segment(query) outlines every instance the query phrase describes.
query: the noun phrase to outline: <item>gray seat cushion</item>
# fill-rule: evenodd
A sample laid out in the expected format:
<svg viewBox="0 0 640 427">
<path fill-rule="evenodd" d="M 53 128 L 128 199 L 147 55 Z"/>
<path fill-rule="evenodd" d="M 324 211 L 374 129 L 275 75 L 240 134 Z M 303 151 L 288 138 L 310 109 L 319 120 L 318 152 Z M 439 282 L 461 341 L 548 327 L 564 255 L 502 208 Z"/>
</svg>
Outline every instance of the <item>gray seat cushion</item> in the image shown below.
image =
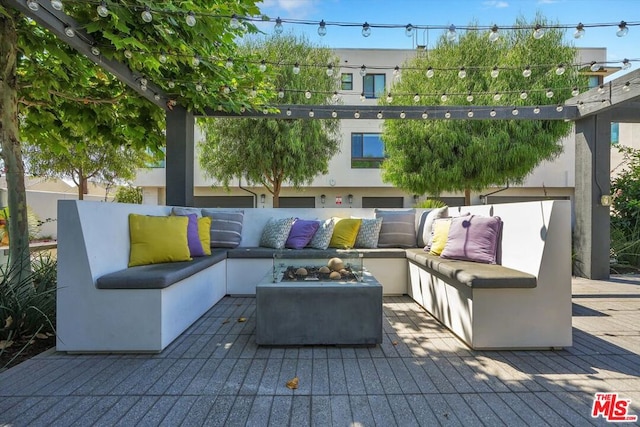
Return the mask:
<svg viewBox="0 0 640 427">
<path fill-rule="evenodd" d="M 222 261 L 226 258 L 226 250 L 212 250 L 212 256 L 197 257 L 190 261 L 153 264 L 133 267 L 107 274 L 97 279 L 96 287 L 102 289 L 160 289 L 165 288 Z"/>
<path fill-rule="evenodd" d="M 408 249 L 405 254 L 409 260 L 437 274 L 448 282 L 454 282 L 474 288 L 535 288 L 537 285 L 537 280 L 535 276 L 530 274 L 499 265 L 486 264 L 469 261 L 464 261 L 444 259 L 426 252 L 422 249 Z"/>
</svg>

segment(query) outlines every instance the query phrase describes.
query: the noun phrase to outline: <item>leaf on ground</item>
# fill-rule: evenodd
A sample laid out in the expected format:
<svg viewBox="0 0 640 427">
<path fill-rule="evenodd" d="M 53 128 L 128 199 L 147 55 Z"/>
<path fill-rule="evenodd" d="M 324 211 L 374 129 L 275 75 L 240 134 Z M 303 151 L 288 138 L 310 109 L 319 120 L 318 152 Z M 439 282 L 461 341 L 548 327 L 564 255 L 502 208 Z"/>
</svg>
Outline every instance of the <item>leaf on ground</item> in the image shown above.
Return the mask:
<svg viewBox="0 0 640 427">
<path fill-rule="evenodd" d="M 392 341 L 392 343 L 395 347 L 396 346 L 398 345 L 398 341 Z"/>
<path fill-rule="evenodd" d="M 13 321 L 13 320 L 12 316 L 8 316 L 5 321 L 5 325 L 4 328 L 7 329 L 12 325 Z"/>
<path fill-rule="evenodd" d="M 13 341 L 1 340 L 0 343 L 0 349 L 5 349 L 9 347 L 13 344 Z"/>
<path fill-rule="evenodd" d="M 50 337 L 45 333 L 38 333 L 37 335 L 36 333 L 36 338 L 41 339 L 46 339 Z"/>
<path fill-rule="evenodd" d="M 246 322 L 247 319 L 243 317 L 240 317 L 238 320 L 238 322 Z"/>
<path fill-rule="evenodd" d="M 293 390 L 298 389 L 299 379 L 297 376 L 295 377 L 286 383 L 286 387 Z"/>
</svg>

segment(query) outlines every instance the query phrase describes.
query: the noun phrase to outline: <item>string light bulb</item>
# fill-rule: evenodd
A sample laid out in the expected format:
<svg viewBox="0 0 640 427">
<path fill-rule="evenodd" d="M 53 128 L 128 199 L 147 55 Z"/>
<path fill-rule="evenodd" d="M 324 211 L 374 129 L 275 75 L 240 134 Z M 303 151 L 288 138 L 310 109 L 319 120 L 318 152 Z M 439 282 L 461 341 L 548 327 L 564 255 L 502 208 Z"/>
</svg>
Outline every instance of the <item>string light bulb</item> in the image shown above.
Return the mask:
<svg viewBox="0 0 640 427">
<path fill-rule="evenodd" d="M 387 103 L 392 103 L 393 101 L 393 97 L 391 93 L 392 92 L 389 92 L 386 99 Z"/>
<path fill-rule="evenodd" d="M 360 97 L 360 101 L 364 102 L 366 98 L 364 92 L 361 92 Z"/>
<path fill-rule="evenodd" d="M 366 21 L 362 26 L 362 36 L 365 37 L 369 37 L 371 34 L 371 30 L 370 26 Z"/>
<path fill-rule="evenodd" d="M 583 37 L 585 35 L 585 31 L 584 26 L 581 22 L 576 26 L 576 29 L 573 35 L 575 39 L 579 39 Z"/>
<path fill-rule="evenodd" d="M 231 92 L 231 88 L 227 85 L 226 84 L 223 88 L 223 93 L 225 94 L 229 94 Z"/>
<path fill-rule="evenodd" d="M 462 67 L 459 69 L 458 76 L 461 80 L 462 79 L 466 78 L 467 75 L 465 67 Z"/>
<path fill-rule="evenodd" d="M 328 63 L 326 71 L 326 75 L 329 77 L 333 76 L 334 72 L 333 69 L 333 65 Z"/>
<path fill-rule="evenodd" d="M 605 93 L 605 89 L 604 85 L 600 84 L 597 90 L 598 94 L 603 94 Z"/>
<path fill-rule="evenodd" d="M 165 64 L 166 63 L 168 59 L 166 54 L 163 52 L 161 52 L 158 58 L 159 62 L 163 64 Z"/>
<path fill-rule="evenodd" d="M 336 111 L 334 109 L 331 114 L 332 118 L 337 118 L 338 115 Z"/>
<path fill-rule="evenodd" d="M 61 0 L 51 0 L 51 7 L 56 10 L 61 11 L 63 8 L 63 4 Z"/>
<path fill-rule="evenodd" d="M 282 99 L 283 97 L 284 99 L 285 94 L 284 89 L 280 88 L 282 89 L 279 89 L 278 93 L 278 97 Z"/>
<path fill-rule="evenodd" d="M 630 63 L 629 59 L 625 58 L 622 62 L 622 70 L 626 70 L 630 68 L 631 66 L 631 61 Z"/>
<path fill-rule="evenodd" d="M 493 43 L 497 41 L 499 38 L 498 26 L 494 24 L 489 35 L 489 41 Z"/>
<path fill-rule="evenodd" d="M 383 118 L 383 114 L 382 111 L 379 111 L 376 116 L 378 118 L 376 119 L 381 119 Z"/>
<path fill-rule="evenodd" d="M 451 42 L 455 41 L 457 37 L 456 26 L 452 24 L 451 24 L 447 32 L 447 40 Z"/>
<path fill-rule="evenodd" d="M 230 20 L 230 25 L 231 29 L 239 29 L 241 26 L 240 22 L 237 15 L 235 14 L 233 14 Z"/>
<path fill-rule="evenodd" d="M 314 109 L 311 109 L 308 114 L 310 118 L 313 118 L 315 114 L 313 110 Z"/>
<path fill-rule="evenodd" d="M 627 81 L 622 88 L 623 91 L 625 92 L 629 92 L 630 90 L 630 82 Z"/>
<path fill-rule="evenodd" d="M 420 102 L 420 95 L 417 93 L 416 93 L 413 98 L 414 103 L 416 103 Z"/>
<path fill-rule="evenodd" d="M 91 53 L 95 56 L 99 56 L 100 54 L 100 49 L 96 46 L 92 46 L 90 50 L 91 50 Z"/>
<path fill-rule="evenodd" d="M 492 109 L 489 114 L 491 117 L 495 117 L 496 116 L 496 112 L 495 109 Z"/>
<path fill-rule="evenodd" d="M 199 56 L 197 55 L 195 55 L 192 59 L 192 63 L 193 67 L 198 67 L 200 65 L 201 61 Z"/>
<path fill-rule="evenodd" d="M 249 95 L 250 93 L 250 97 L 255 97 L 257 94 L 257 89 L 255 87 L 251 87 L 253 88 L 251 89 Z"/>
<path fill-rule="evenodd" d="M 502 96 L 499 92 L 496 92 L 493 96 L 493 100 L 496 101 L 500 101 Z"/>
<path fill-rule="evenodd" d="M 327 33 L 326 24 L 324 20 L 321 20 L 319 24 L 319 26 L 317 32 L 319 36 L 324 37 Z"/>
<path fill-rule="evenodd" d="M 225 64 L 225 68 L 230 69 L 232 69 L 234 65 L 233 59 L 232 58 L 228 58 Z"/>
<path fill-rule="evenodd" d="M 537 115 L 538 114 L 540 113 L 540 109 L 539 106 L 536 106 L 535 108 L 534 106 L 533 113 Z"/>
<path fill-rule="evenodd" d="M 528 98 L 528 93 L 526 91 L 522 91 L 519 96 L 520 98 L 520 99 L 524 100 Z"/>
<path fill-rule="evenodd" d="M 442 102 L 446 102 L 448 99 L 448 95 L 445 93 L 443 93 L 440 98 L 440 99 Z"/>
<path fill-rule="evenodd" d="M 64 28 L 64 32 L 67 37 L 71 38 L 75 36 L 75 32 L 74 29 L 69 26 L 67 26 Z"/>
<path fill-rule="evenodd" d="M 617 28 L 619 28 L 615 35 L 618 37 L 624 37 L 628 34 L 629 30 L 625 21 L 621 21 Z"/>
<path fill-rule="evenodd" d="M 467 96 L 466 98 L 467 102 L 473 102 L 474 98 L 474 97 L 471 91 L 469 91 Z"/>
<path fill-rule="evenodd" d="M 406 118 L 406 114 L 405 111 L 401 111 L 400 115 L 398 116 L 402 119 L 405 119 Z"/>
<path fill-rule="evenodd" d="M 552 89 L 547 89 L 546 93 L 545 94 L 546 97 L 550 99 L 551 98 L 554 96 L 554 93 Z"/>
<path fill-rule="evenodd" d="M 148 23 L 152 22 L 153 18 L 151 11 L 152 10 L 148 7 L 150 6 L 146 6 L 144 10 L 141 14 L 141 16 L 142 20 L 146 23 Z"/>
<path fill-rule="evenodd" d="M 97 7 L 96 9 L 97 13 L 100 17 L 104 18 L 108 17 L 109 13 L 106 2 L 104 1 L 102 1 Z"/>
<path fill-rule="evenodd" d="M 185 19 L 186 24 L 190 27 L 194 27 L 196 24 L 196 19 L 195 14 L 191 11 L 189 11 L 186 16 Z"/>
<path fill-rule="evenodd" d="M 154 98 L 157 102 L 158 101 L 162 98 L 161 97 L 158 93 L 154 93 Z"/>
<path fill-rule="evenodd" d="M 306 92 L 305 90 L 305 97 L 306 99 L 310 99 L 312 96 L 312 95 L 311 91 L 307 90 Z"/>
<path fill-rule="evenodd" d="M 265 60 L 261 60 L 259 67 L 258 67 L 260 72 L 265 72 L 267 67 L 266 65 L 266 61 Z"/>
<path fill-rule="evenodd" d="M 283 30 L 282 20 L 281 20 L 279 16 L 276 20 L 276 23 L 274 27 L 274 32 L 277 36 L 278 35 L 282 34 Z"/>
<path fill-rule="evenodd" d="M 451 114 L 449 110 L 447 110 L 444 116 L 446 119 L 450 119 L 451 118 Z"/>
<path fill-rule="evenodd" d="M 171 89 L 175 88 L 175 82 L 173 80 L 169 80 L 171 81 L 168 81 L 167 86 Z"/>
<path fill-rule="evenodd" d="M 203 87 L 201 83 L 200 82 L 196 83 L 195 88 L 195 89 L 197 92 L 201 92 L 203 89 Z"/>
<path fill-rule="evenodd" d="M 580 94 L 580 92 L 578 88 L 579 87 L 574 87 L 572 90 L 571 94 L 572 96 L 576 96 Z"/>
<path fill-rule="evenodd" d="M 292 73 L 296 75 L 300 73 L 300 66 L 298 62 L 296 62 L 293 67 L 292 70 L 294 72 Z"/>
<path fill-rule="evenodd" d="M 600 66 L 596 61 L 592 61 L 590 66 L 590 70 L 593 72 L 596 72 L 600 70 Z"/>
<path fill-rule="evenodd" d="M 522 73 L 523 77 L 527 78 L 531 76 L 531 69 L 529 65 L 527 65 L 523 71 Z"/>
<path fill-rule="evenodd" d="M 39 4 L 37 0 L 28 0 L 27 3 L 28 8 L 33 11 L 35 12 L 39 10 Z"/>
<path fill-rule="evenodd" d="M 558 112 L 562 112 L 563 110 L 564 109 L 562 104 L 558 104 L 556 107 L 556 111 Z"/>
<path fill-rule="evenodd" d="M 535 28 L 534 29 L 533 37 L 538 40 L 542 38 L 544 35 L 545 31 L 544 29 L 540 24 L 536 24 Z"/>
<path fill-rule="evenodd" d="M 366 76 L 367 72 L 367 67 L 364 65 L 362 65 L 359 72 L 361 77 L 362 77 Z"/>
<path fill-rule="evenodd" d="M 337 102 L 340 98 L 340 97 L 337 91 L 334 91 L 333 95 L 332 96 L 332 100 L 333 102 Z"/>
<path fill-rule="evenodd" d="M 432 78 L 433 77 L 435 73 L 432 67 L 430 65 L 427 69 L 426 73 L 426 77 L 428 78 Z"/>
<path fill-rule="evenodd" d="M 428 118 L 428 114 L 425 110 L 421 115 L 422 119 L 426 119 Z"/>
<path fill-rule="evenodd" d="M 512 111 L 512 115 L 515 116 L 519 115 L 519 109 L 518 111 L 517 107 L 514 107 Z"/>
<path fill-rule="evenodd" d="M 562 64 L 559 64 L 555 71 L 556 75 L 558 75 L 559 76 L 564 74 L 566 70 L 564 66 L 564 64 L 560 63 Z"/>
<path fill-rule="evenodd" d="M 492 78 L 497 78 L 499 75 L 499 70 L 497 66 L 494 66 L 492 69 L 490 74 Z"/>
<path fill-rule="evenodd" d="M 125 58 L 130 59 L 133 57 L 133 53 L 128 49 L 127 48 L 124 52 L 124 54 Z"/>
<path fill-rule="evenodd" d="M 468 109 L 467 116 L 467 117 L 472 118 L 474 116 L 474 112 L 470 109 L 469 111 Z"/>
<path fill-rule="evenodd" d="M 354 112 L 354 117 L 355 119 L 359 119 L 360 118 L 360 114 L 358 110 L 356 110 L 355 114 Z"/>
<path fill-rule="evenodd" d="M 412 26 L 410 23 L 406 25 L 405 30 L 405 36 L 410 38 L 414 36 L 415 32 L 415 27 Z"/>
<path fill-rule="evenodd" d="M 396 65 L 394 68 L 393 72 L 393 76 L 397 77 L 400 73 L 400 69 L 399 66 Z"/>
</svg>

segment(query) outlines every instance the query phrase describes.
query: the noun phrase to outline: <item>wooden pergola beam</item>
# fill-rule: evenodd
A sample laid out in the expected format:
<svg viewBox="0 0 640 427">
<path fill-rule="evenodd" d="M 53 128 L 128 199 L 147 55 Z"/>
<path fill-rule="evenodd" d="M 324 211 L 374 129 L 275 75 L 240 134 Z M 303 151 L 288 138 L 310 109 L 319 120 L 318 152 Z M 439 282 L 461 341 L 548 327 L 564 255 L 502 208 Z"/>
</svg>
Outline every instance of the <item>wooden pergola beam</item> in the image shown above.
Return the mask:
<svg viewBox="0 0 640 427">
<path fill-rule="evenodd" d="M 618 78 L 606 83 L 602 87 L 605 93 L 601 93 L 600 88 L 593 88 L 586 92 L 567 100 L 564 104 L 578 106 L 578 119 L 615 109 L 621 105 L 630 102 L 640 101 L 640 68 Z"/>
</svg>

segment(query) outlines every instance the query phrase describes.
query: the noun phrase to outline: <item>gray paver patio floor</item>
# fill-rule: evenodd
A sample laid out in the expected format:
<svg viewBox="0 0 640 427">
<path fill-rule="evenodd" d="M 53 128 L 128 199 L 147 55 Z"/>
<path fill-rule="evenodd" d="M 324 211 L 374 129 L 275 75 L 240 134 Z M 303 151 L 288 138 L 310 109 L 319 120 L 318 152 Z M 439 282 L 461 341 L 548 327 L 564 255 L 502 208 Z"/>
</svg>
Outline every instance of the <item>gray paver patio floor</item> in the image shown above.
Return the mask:
<svg viewBox="0 0 640 427">
<path fill-rule="evenodd" d="M 384 344 L 371 348 L 326 347 L 264 348 L 255 345 L 255 299 L 225 297 L 160 355 L 68 355 L 51 351 L 0 374 L 0 425 L 168 425 L 335 425 L 339 426 L 480 425 L 607 425 L 603 418 L 593 419 L 590 415 L 594 392 L 618 392 L 622 398 L 631 399 L 631 414 L 640 414 L 640 278 L 619 277 L 607 282 L 573 279 L 574 346 L 560 351 L 471 351 L 407 297 L 386 297 L 384 303 Z M 297 375 L 300 387 L 295 391 L 287 388 L 285 383 Z"/>
</svg>

